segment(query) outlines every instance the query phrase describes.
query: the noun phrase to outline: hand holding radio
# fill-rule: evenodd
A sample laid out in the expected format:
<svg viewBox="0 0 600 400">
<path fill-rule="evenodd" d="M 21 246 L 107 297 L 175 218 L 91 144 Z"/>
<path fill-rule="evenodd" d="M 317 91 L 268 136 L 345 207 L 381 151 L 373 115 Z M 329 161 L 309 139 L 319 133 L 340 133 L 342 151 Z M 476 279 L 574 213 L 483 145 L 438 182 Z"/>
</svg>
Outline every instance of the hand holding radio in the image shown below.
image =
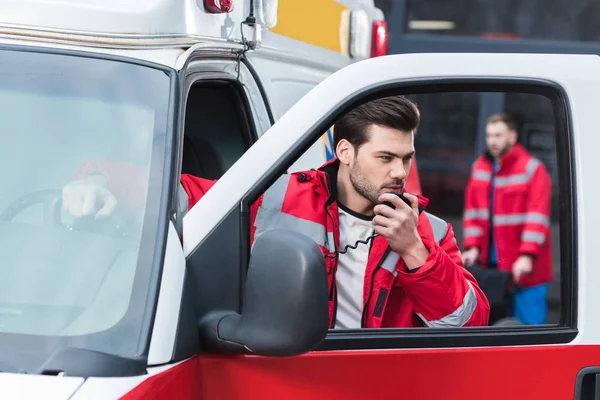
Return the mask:
<svg viewBox="0 0 600 400">
<path fill-rule="evenodd" d="M 373 220 L 375 232 L 380 235 L 385 237 L 393 251 L 399 254 L 404 260 L 408 268 L 412 269 L 420 267 L 425 261 L 429 253 L 423 243 L 417 230 L 419 214 L 417 197 L 409 194 L 385 193 L 380 196 L 378 200 L 383 203 L 375 206 L 374 211 L 376 215 Z"/>
<path fill-rule="evenodd" d="M 412 206 L 411 201 L 406 198 L 404 194 L 405 193 L 391 193 L 393 194 L 400 198 L 405 203 L 412 208 Z M 394 204 L 393 204 L 389 201 L 385 201 L 381 204 L 383 204 L 393 209 L 395 209 L 396 208 Z"/>
</svg>

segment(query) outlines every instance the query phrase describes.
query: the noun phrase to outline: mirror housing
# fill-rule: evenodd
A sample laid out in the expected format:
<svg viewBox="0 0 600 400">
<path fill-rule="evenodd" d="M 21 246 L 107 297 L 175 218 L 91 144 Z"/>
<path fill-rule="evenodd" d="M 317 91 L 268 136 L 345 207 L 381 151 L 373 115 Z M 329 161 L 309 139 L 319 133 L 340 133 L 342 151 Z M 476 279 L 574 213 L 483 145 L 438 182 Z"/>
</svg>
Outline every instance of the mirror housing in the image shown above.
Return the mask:
<svg viewBox="0 0 600 400">
<path fill-rule="evenodd" d="M 308 352 L 320 344 L 327 334 L 329 322 L 328 309 L 328 291 L 324 256 L 316 243 L 311 239 L 296 232 L 284 230 L 273 230 L 266 232 L 256 239 L 250 259 L 244 292 L 245 294 L 241 314 L 231 311 L 212 312 L 200 320 L 199 327 L 201 346 L 205 351 L 221 353 L 237 353 L 270 356 L 291 356 Z"/>
</svg>

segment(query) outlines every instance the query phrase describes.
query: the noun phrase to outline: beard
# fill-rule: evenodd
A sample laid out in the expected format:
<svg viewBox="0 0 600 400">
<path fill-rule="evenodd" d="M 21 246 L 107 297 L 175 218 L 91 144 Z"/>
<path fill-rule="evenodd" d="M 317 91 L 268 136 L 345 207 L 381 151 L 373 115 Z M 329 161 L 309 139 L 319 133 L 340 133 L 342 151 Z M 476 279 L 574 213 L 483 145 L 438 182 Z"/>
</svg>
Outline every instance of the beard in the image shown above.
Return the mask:
<svg viewBox="0 0 600 400">
<path fill-rule="evenodd" d="M 509 142 L 509 144 L 507 144 L 498 151 L 496 155 L 492 153 L 493 156 L 499 158 L 503 156 L 509 152 L 512 148 L 512 146 Z"/>
<path fill-rule="evenodd" d="M 380 204 L 379 197 L 382 189 L 388 186 L 400 186 L 401 188 L 398 194 L 404 189 L 404 180 L 391 180 L 378 187 L 371 182 L 364 174 L 357 161 L 350 169 L 349 174 L 350 181 L 355 191 L 360 195 L 374 204 Z"/>
</svg>

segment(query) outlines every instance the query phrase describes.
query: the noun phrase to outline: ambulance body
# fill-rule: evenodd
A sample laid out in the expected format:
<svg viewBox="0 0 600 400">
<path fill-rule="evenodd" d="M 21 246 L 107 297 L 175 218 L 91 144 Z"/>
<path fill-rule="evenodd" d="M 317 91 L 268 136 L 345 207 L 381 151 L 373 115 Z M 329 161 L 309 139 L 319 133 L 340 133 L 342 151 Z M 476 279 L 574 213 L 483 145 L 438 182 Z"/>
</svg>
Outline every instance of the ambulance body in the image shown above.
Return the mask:
<svg viewBox="0 0 600 400">
<path fill-rule="evenodd" d="M 598 168 L 596 124 L 599 58 L 595 56 L 479 54 L 381 56 L 386 31 L 379 12 L 364 2 L 218 1 L 70 1 L 16 0 L 0 2 L 0 115 L 1 127 L 0 256 L 0 398 L 90 399 L 380 398 L 566 398 L 595 395 L 599 361 L 600 317 L 594 310 L 600 271 L 594 267 L 594 224 L 600 192 L 591 185 Z M 564 311 L 560 324 L 537 327 L 490 327 L 466 329 L 403 329 L 327 332 L 325 270 L 310 239 L 292 232 L 266 233 L 250 254 L 247 241 L 249 204 L 283 172 L 317 166 L 328 157 L 323 134 L 341 113 L 370 96 L 443 87 L 490 86 L 507 84 L 549 90 L 556 101 L 559 131 L 564 234 L 560 244 L 565 264 Z M 117 213 L 108 219 L 69 219 L 62 210 L 61 188 L 97 159 L 136 164 L 140 173 L 137 180 L 123 172 L 130 189 L 122 205 L 135 219 Z M 219 180 L 188 213 L 178 179 L 182 172 Z"/>
</svg>

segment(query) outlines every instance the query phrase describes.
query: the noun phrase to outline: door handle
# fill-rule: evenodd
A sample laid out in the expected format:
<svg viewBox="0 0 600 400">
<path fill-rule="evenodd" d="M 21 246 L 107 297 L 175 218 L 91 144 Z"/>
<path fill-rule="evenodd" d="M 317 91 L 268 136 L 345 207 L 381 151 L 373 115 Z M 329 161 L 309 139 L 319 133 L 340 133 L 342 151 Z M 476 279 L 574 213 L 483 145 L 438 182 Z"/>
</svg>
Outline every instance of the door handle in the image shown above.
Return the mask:
<svg viewBox="0 0 600 400">
<path fill-rule="evenodd" d="M 574 400 L 600 400 L 600 367 L 587 367 L 582 369 L 581 369 L 577 375 L 575 385 L 575 393 Z"/>
</svg>

